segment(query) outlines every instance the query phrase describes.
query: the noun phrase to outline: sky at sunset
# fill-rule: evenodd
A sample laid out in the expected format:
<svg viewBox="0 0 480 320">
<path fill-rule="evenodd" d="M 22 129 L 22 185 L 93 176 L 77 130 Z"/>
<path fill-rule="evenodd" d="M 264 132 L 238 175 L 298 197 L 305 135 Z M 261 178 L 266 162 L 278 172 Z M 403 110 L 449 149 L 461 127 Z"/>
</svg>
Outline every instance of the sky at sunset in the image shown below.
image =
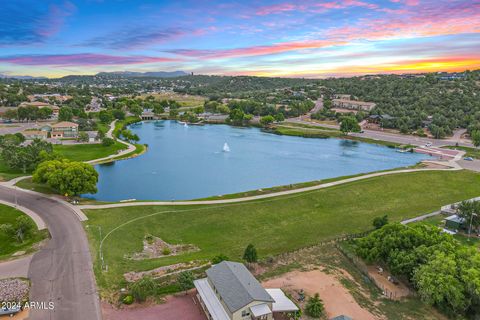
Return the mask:
<svg viewBox="0 0 480 320">
<path fill-rule="evenodd" d="M 380 1 L 358 0 L 296 1 L 141 1 L 117 0 L 47 1 L 0 0 L 0 74 L 56 77 L 71 74 L 92 74 L 102 71 L 167 71 L 182 70 L 199 74 L 244 75 L 297 77 L 319 77 L 382 73 L 400 73 L 434 71 L 455 71 L 480 68 L 480 1 L 438 0 L 388 0 Z"/>
</svg>

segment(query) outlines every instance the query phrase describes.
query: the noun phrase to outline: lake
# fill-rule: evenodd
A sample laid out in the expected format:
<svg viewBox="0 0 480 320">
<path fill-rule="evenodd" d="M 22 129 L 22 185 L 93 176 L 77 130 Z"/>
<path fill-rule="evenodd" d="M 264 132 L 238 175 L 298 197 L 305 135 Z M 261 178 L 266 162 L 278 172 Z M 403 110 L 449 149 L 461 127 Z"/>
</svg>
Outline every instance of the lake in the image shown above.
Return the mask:
<svg viewBox="0 0 480 320">
<path fill-rule="evenodd" d="M 129 128 L 141 138 L 140 142 L 149 146 L 146 153 L 138 157 L 95 167 L 99 174 L 98 193 L 86 197 L 104 201 L 116 201 L 129 199 L 146 200 L 182 200 L 234 193 L 256 189 L 376 171 L 413 165 L 429 156 L 415 153 L 400 153 L 391 148 L 378 145 L 340 139 L 319 139 L 277 135 L 264 132 L 257 128 L 241 128 L 224 125 L 185 126 L 175 121 L 156 121 L 133 124 Z"/>
</svg>

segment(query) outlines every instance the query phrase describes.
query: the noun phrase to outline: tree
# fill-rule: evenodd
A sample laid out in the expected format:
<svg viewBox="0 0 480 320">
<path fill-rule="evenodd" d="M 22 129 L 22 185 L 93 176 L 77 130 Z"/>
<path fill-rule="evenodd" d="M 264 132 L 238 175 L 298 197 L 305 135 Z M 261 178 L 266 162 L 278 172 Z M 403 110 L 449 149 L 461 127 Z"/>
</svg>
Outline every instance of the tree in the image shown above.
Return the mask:
<svg viewBox="0 0 480 320">
<path fill-rule="evenodd" d="M 189 289 L 193 288 L 194 275 L 193 274 L 191 271 L 185 271 L 180 273 L 177 280 L 182 290 L 185 291 L 186 295 Z"/>
<path fill-rule="evenodd" d="M 314 318 L 320 318 L 322 315 L 324 311 L 324 306 L 322 301 L 320 298 L 318 293 L 317 293 L 312 297 L 310 297 L 306 305 L 305 310 L 308 315 Z"/>
<path fill-rule="evenodd" d="M 375 229 L 379 229 L 383 227 L 384 225 L 388 224 L 388 217 L 389 216 L 385 215 L 381 217 L 376 217 L 374 218 L 372 223 L 375 228 Z"/>
<path fill-rule="evenodd" d="M 228 261 L 229 259 L 229 257 L 223 254 L 220 254 L 216 256 L 212 259 L 212 264 L 217 264 L 223 261 Z"/>
<path fill-rule="evenodd" d="M 77 140 L 80 142 L 87 142 L 89 141 L 89 137 L 87 133 L 85 132 L 80 132 L 78 135 Z"/>
<path fill-rule="evenodd" d="M 341 130 L 344 134 L 348 134 L 350 132 L 359 132 L 361 129 L 356 118 L 352 116 L 348 116 L 342 118 L 340 126 L 340 132 Z"/>
<path fill-rule="evenodd" d="M 106 137 L 105 136 L 102 140 L 102 145 L 106 147 L 113 145 L 115 142 L 112 138 Z"/>
<path fill-rule="evenodd" d="M 100 111 L 98 116 L 100 121 L 105 124 L 112 122 L 114 117 L 111 112 L 110 112 L 106 110 L 101 110 L 103 111 Z"/>
<path fill-rule="evenodd" d="M 260 118 L 260 123 L 263 127 L 267 127 L 275 121 L 275 119 L 274 117 L 270 115 L 267 115 Z"/>
<path fill-rule="evenodd" d="M 473 145 L 477 148 L 480 146 L 480 130 L 476 130 L 471 133 L 471 137 Z"/>
<path fill-rule="evenodd" d="M 275 121 L 278 122 L 283 122 L 285 119 L 284 114 L 280 112 L 281 113 L 277 113 L 275 116 Z"/>
<path fill-rule="evenodd" d="M 16 218 L 16 219 L 14 224 L 6 224 L 0 225 L 0 230 L 15 240 L 19 243 L 23 243 L 27 239 L 31 238 L 35 233 L 35 225 L 33 221 L 27 215 L 23 215 Z"/>
<path fill-rule="evenodd" d="M 243 259 L 249 263 L 254 263 L 258 261 L 257 253 L 256 249 L 253 244 L 249 244 L 246 248 L 244 252 Z"/>
<path fill-rule="evenodd" d="M 124 120 L 125 118 L 125 112 L 122 110 L 118 109 L 114 109 L 113 111 L 112 109 L 112 114 L 114 118 L 120 120 Z"/>
<path fill-rule="evenodd" d="M 458 216 L 462 217 L 467 225 L 469 226 L 471 222 L 471 224 L 473 228 L 478 230 L 480 226 L 480 201 L 470 201 L 466 200 L 468 201 L 462 201 L 458 207 Z"/>
<path fill-rule="evenodd" d="M 74 196 L 87 193 L 96 193 L 97 189 L 96 185 L 98 181 L 98 174 L 92 165 L 81 162 L 75 162 L 64 159 L 62 160 L 52 160 L 43 162 L 39 164 L 33 175 L 33 182 L 45 183 L 61 194 L 67 196 Z"/>
<path fill-rule="evenodd" d="M 4 138 L 2 141 L 2 157 L 9 167 L 15 169 L 21 169 L 23 173 L 25 173 L 30 170 L 34 170 L 37 165 L 42 160 L 40 156 L 42 151 L 49 153 L 53 152 L 53 148 L 51 144 L 45 141 L 36 139 L 30 144 L 26 146 L 15 145 L 21 139 L 17 136 L 10 136 L 13 138 Z"/>
<path fill-rule="evenodd" d="M 71 121 L 73 117 L 73 113 L 72 108 L 65 106 L 60 108 L 59 113 L 58 120 L 61 121 Z"/>
</svg>

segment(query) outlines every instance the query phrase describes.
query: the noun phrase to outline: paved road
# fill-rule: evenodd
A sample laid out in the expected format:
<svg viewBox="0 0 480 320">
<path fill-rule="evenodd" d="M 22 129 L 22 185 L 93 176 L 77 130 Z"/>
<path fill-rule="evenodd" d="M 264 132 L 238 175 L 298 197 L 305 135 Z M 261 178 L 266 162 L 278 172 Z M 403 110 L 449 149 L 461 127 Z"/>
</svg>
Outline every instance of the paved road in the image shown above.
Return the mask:
<svg viewBox="0 0 480 320">
<path fill-rule="evenodd" d="M 448 139 L 435 139 L 418 137 L 411 135 L 405 135 L 366 129 L 363 133 L 350 133 L 351 136 L 361 137 L 366 138 L 385 141 L 392 142 L 392 143 L 409 144 L 419 146 L 424 145 L 429 142 L 434 146 L 442 146 L 449 145 L 453 146 L 457 144 L 461 146 L 473 147 L 473 145 L 467 140 L 460 139 L 461 134 L 465 131 L 459 130 L 454 133 L 454 136 Z M 332 125 L 313 122 L 304 117 L 293 118 L 287 119 L 287 122 L 291 122 L 305 124 L 313 126 L 327 127 L 328 128 L 339 129 L 339 125 Z"/>
<path fill-rule="evenodd" d="M 55 306 L 54 310 L 32 310 L 31 314 L 29 319 L 52 320 L 97 320 L 101 319 L 100 305 L 96 288 L 88 242 L 82 226 L 77 217 L 70 207 L 56 200 L 36 194 L 18 190 L 17 195 L 18 204 L 36 212 L 45 222 L 49 230 L 51 237 L 46 246 L 34 255 L 30 264 L 28 275 L 32 282 L 29 300 L 37 302 L 54 302 Z M 10 187 L 0 186 L 0 199 L 14 204 L 14 192 Z"/>
<path fill-rule="evenodd" d="M 32 255 L 27 256 L 13 260 L 0 263 L 0 279 L 6 279 L 10 278 L 21 277 L 25 278 L 28 277 L 28 273 L 30 262 L 31 264 Z"/>
</svg>

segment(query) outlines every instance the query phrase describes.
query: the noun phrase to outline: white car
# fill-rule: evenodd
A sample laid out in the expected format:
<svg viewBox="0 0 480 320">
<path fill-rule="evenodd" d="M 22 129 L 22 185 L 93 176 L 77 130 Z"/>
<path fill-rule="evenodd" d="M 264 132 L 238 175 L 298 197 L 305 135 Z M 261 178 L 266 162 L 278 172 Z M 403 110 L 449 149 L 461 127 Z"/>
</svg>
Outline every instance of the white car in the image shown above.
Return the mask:
<svg viewBox="0 0 480 320">
<path fill-rule="evenodd" d="M 0 315 L 10 315 L 8 316 L 13 317 L 14 315 L 15 314 L 21 311 L 21 308 L 19 307 L 15 307 L 9 308 L 5 307 L 0 309 Z"/>
<path fill-rule="evenodd" d="M 431 147 L 432 145 L 432 143 L 428 142 L 425 144 L 425 147 Z"/>
</svg>

